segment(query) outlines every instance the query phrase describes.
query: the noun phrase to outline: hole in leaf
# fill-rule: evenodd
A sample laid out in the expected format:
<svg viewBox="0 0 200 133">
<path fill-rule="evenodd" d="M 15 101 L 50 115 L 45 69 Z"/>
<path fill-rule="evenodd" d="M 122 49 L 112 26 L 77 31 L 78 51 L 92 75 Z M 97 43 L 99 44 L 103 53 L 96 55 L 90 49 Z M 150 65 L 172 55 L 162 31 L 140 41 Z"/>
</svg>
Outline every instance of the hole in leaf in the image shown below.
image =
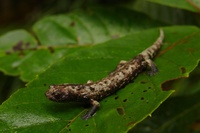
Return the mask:
<svg viewBox="0 0 200 133">
<path fill-rule="evenodd" d="M 123 108 L 118 108 L 116 109 L 119 115 L 123 116 L 125 113 Z"/>
<path fill-rule="evenodd" d="M 142 84 L 146 84 L 148 82 L 143 81 L 139 82 Z"/>
<path fill-rule="evenodd" d="M 86 127 L 90 125 L 88 124 L 85 125 Z"/>
<path fill-rule="evenodd" d="M 141 100 L 144 100 L 144 97 L 141 97 Z"/>
<path fill-rule="evenodd" d="M 162 85 L 162 89 L 163 91 L 167 91 L 172 90 L 173 86 L 173 84 L 178 80 L 172 80 L 174 79 L 170 80 L 169 80 L 163 83 Z"/>
<path fill-rule="evenodd" d="M 9 55 L 13 52 L 10 51 L 6 51 L 6 55 Z"/>
<path fill-rule="evenodd" d="M 129 126 L 134 125 L 136 123 L 134 122 L 130 122 L 126 125 Z"/>
<path fill-rule="evenodd" d="M 151 89 L 151 87 L 148 87 L 148 89 Z"/>
<path fill-rule="evenodd" d="M 118 96 L 116 96 L 115 99 L 116 101 L 118 98 Z"/>
<path fill-rule="evenodd" d="M 71 119 L 68 123 L 70 124 L 71 123 L 72 123 Z M 68 126 L 70 125 L 66 125 Z"/>
<path fill-rule="evenodd" d="M 126 102 L 127 100 L 128 99 L 124 99 L 123 102 Z"/>
<path fill-rule="evenodd" d="M 143 92 L 147 92 L 147 90 L 143 90 Z"/>
</svg>

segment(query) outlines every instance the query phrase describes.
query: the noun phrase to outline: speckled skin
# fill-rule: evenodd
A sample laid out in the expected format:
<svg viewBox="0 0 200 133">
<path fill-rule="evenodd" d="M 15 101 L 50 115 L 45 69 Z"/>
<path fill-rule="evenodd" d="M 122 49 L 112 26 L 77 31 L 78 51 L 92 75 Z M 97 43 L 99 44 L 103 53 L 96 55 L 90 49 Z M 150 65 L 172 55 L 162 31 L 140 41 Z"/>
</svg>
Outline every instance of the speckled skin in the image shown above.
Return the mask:
<svg viewBox="0 0 200 133">
<path fill-rule="evenodd" d="M 160 35 L 153 45 L 148 48 L 135 57 L 129 61 L 128 62 L 124 61 L 122 61 L 118 64 L 117 68 L 106 77 L 98 81 L 94 82 L 88 81 L 87 83 L 83 84 L 67 84 L 55 85 L 51 85 L 49 90 L 46 93 L 46 95 L 50 100 L 60 102 L 68 102 L 72 101 L 83 102 L 91 104 L 92 106 L 91 110 L 81 118 L 86 119 L 87 119 L 91 117 L 96 111 L 100 105 L 98 101 L 99 101 L 108 96 L 112 94 L 118 90 L 122 88 L 132 81 L 140 73 L 149 66 L 151 69 L 151 71 L 149 71 L 149 75 L 153 75 L 157 72 L 157 68 L 155 64 L 153 63 L 151 59 L 155 56 L 158 50 L 160 49 L 164 36 L 162 29 L 160 29 Z"/>
</svg>

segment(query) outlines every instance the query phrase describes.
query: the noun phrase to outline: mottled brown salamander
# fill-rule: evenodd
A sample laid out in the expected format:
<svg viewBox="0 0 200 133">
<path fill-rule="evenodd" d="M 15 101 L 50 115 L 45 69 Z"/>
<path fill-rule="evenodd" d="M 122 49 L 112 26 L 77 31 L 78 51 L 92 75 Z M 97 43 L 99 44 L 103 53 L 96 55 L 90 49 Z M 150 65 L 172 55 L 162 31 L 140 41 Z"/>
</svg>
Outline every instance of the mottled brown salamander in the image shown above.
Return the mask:
<svg viewBox="0 0 200 133">
<path fill-rule="evenodd" d="M 149 66 L 150 68 L 149 75 L 153 75 L 157 73 L 158 71 L 156 66 L 151 59 L 154 57 L 160 48 L 162 44 L 164 38 L 164 34 L 162 29 L 160 29 L 160 35 L 154 43 L 154 44 L 145 50 L 129 61 L 120 61 L 116 69 L 112 72 L 106 77 L 98 81 L 94 82 L 93 82 L 89 80 L 87 83 L 83 84 L 69 84 L 51 85 L 49 90 L 46 93 L 46 97 L 53 101 L 60 102 L 68 102 L 72 101 L 88 103 L 88 104 L 92 105 L 91 109 L 85 114 L 82 117 L 82 119 L 88 119 L 93 116 L 99 107 L 100 105 L 98 101 L 99 101 L 108 96 L 112 94 L 118 90 L 122 88 L 132 81 L 140 73 Z"/>
</svg>

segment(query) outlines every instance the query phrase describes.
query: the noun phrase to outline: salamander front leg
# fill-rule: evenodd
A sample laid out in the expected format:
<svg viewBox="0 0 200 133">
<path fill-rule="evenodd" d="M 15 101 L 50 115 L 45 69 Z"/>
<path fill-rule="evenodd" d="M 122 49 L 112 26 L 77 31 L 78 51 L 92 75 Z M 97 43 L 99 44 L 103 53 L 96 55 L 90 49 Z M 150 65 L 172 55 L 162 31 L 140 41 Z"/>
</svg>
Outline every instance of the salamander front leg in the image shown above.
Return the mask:
<svg viewBox="0 0 200 133">
<path fill-rule="evenodd" d="M 147 59 L 146 62 L 147 62 L 149 67 L 150 67 L 150 70 L 148 71 L 148 75 L 151 76 L 155 75 L 158 71 L 157 67 L 153 61 L 149 59 Z"/>
<path fill-rule="evenodd" d="M 123 66 L 123 65 L 127 63 L 127 61 L 123 60 L 121 60 L 117 66 L 117 70 L 118 69 Z"/>
<path fill-rule="evenodd" d="M 112 75 L 116 70 L 121 68 L 123 65 L 127 63 L 127 61 L 123 60 L 121 60 L 113 72 L 109 73 L 109 75 Z"/>
<path fill-rule="evenodd" d="M 88 83 L 93 83 L 93 81 L 92 80 L 88 80 L 87 83 L 90 84 Z"/>
<path fill-rule="evenodd" d="M 92 106 L 90 110 L 85 114 L 82 116 L 82 119 L 86 120 L 92 117 L 96 112 L 100 106 L 99 102 L 95 100 L 92 99 L 91 98 L 90 103 Z"/>
</svg>

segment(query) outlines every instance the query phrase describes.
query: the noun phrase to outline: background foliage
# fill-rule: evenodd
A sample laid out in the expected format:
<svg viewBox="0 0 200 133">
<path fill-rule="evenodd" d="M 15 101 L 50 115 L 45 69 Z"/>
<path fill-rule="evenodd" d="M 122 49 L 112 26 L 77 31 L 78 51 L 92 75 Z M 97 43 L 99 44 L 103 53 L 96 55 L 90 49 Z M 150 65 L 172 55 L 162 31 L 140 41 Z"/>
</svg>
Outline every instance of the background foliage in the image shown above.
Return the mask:
<svg viewBox="0 0 200 133">
<path fill-rule="evenodd" d="M 1 19 L 0 54 L 0 98 L 1 102 L 0 111 L 0 132 L 7 132 L 107 132 L 200 132 L 200 118 L 199 81 L 200 68 L 198 64 L 200 55 L 200 41 L 199 22 L 200 2 L 193 0 L 168 1 L 148 0 L 105 1 L 103 0 L 89 1 L 84 0 L 80 1 L 34 1 L 25 2 L 21 1 L 10 0 L 6 1 L 1 1 L 1 10 L 0 15 Z M 84 83 L 89 79 L 95 81 L 100 79 L 105 76 L 114 69 L 120 60 L 129 60 L 154 42 L 159 34 L 159 27 L 163 27 L 165 34 L 165 39 L 164 44 L 157 56 L 154 60 L 160 70 L 156 76 L 150 77 L 143 73 L 132 83 L 127 86 L 113 95 L 101 101 L 101 108 L 93 118 L 86 121 L 81 120 L 80 117 L 88 108 L 84 108 L 80 103 L 55 103 L 48 100 L 44 95 L 50 84 L 58 84 L 67 82 L 72 83 Z"/>
</svg>

